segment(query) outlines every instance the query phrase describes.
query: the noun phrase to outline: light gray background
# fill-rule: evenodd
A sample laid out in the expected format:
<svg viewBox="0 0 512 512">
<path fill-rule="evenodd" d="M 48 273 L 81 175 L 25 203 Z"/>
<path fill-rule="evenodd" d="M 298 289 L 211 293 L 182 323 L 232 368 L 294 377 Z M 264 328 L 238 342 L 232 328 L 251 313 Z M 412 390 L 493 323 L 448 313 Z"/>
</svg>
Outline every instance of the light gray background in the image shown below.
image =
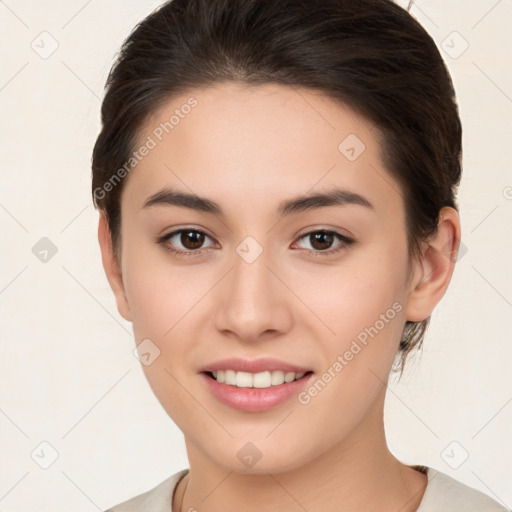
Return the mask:
<svg viewBox="0 0 512 512">
<path fill-rule="evenodd" d="M 141 492 L 188 465 L 182 435 L 157 402 L 132 351 L 135 346 L 130 325 L 120 317 L 102 268 L 97 240 L 97 214 L 90 199 L 90 157 L 98 128 L 102 89 L 115 53 L 133 26 L 161 2 L 138 0 L 8 1 L 0 3 L 0 33 L 2 60 L 0 68 L 0 163 L 1 167 L 0 216 L 2 239 L 0 279 L 1 341 L 0 367 L 2 383 L 0 403 L 1 454 L 0 511 L 99 511 Z M 390 448 L 401 461 L 432 466 L 512 507 L 512 381 L 511 377 L 512 277 L 512 175 L 510 170 L 512 99 L 512 0 L 418 0 L 411 12 L 437 41 L 455 82 L 464 130 L 464 172 L 460 191 L 462 240 L 467 252 L 460 258 L 450 287 L 434 314 L 421 358 L 412 358 L 400 383 L 391 379 L 386 406 L 386 425 Z M 56 254 L 43 263 L 31 250 L 45 236 L 58 248 Z M 51 463 L 54 449 L 59 457 L 46 469 L 41 468 Z"/>
</svg>

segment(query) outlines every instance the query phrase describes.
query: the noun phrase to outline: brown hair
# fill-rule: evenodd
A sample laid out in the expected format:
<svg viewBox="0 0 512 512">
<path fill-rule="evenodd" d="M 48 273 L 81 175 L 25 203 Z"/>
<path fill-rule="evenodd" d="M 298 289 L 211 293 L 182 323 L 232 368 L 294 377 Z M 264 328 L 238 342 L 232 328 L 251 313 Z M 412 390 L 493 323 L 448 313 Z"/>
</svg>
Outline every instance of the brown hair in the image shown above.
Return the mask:
<svg viewBox="0 0 512 512">
<path fill-rule="evenodd" d="M 462 131 L 452 81 L 434 41 L 416 20 L 404 9 L 389 0 L 194 0 L 173 0 L 163 4 L 135 27 L 122 46 L 108 77 L 101 111 L 102 127 L 92 154 L 92 188 L 94 205 L 106 214 L 116 256 L 120 255 L 120 199 L 126 172 L 114 176 L 129 161 L 141 129 L 150 115 L 172 97 L 191 89 L 227 81 L 253 85 L 271 83 L 315 89 L 350 107 L 376 125 L 381 136 L 381 151 L 384 164 L 400 185 L 404 199 L 410 260 L 420 254 L 420 242 L 436 232 L 439 210 L 446 205 L 457 209 L 455 194 L 461 177 Z M 406 322 L 400 345 L 400 358 L 397 368 L 402 373 L 406 356 L 415 347 L 421 346 L 429 321 L 430 317 L 420 322 Z"/>
</svg>

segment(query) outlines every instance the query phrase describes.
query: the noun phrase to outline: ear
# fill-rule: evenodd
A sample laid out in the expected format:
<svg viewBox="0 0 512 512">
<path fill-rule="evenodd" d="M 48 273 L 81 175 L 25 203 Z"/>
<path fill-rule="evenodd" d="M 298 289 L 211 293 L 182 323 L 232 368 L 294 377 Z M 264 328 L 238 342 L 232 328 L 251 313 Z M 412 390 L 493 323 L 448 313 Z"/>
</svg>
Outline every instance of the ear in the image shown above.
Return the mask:
<svg viewBox="0 0 512 512">
<path fill-rule="evenodd" d="M 454 270 L 460 245 L 460 221 L 458 212 L 454 208 L 445 207 L 440 210 L 437 232 L 423 243 L 422 257 L 414 263 L 413 277 L 405 308 L 406 319 L 415 322 L 423 321 L 431 315 L 435 307 L 444 295 L 449 284 Z"/>
<path fill-rule="evenodd" d="M 113 249 L 113 245 L 111 233 L 104 213 L 100 211 L 100 216 L 98 228 L 98 239 L 101 251 L 103 267 L 105 271 L 107 278 L 116 300 L 118 311 L 125 320 L 132 321 L 128 303 L 125 293 L 121 270 Z"/>
</svg>

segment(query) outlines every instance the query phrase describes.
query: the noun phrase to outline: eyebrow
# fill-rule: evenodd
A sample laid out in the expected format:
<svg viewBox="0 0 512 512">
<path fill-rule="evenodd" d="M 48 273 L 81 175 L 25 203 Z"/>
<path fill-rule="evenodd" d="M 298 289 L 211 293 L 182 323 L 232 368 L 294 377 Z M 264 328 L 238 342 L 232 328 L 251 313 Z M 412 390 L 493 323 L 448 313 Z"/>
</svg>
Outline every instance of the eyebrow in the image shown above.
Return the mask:
<svg viewBox="0 0 512 512">
<path fill-rule="evenodd" d="M 371 202 L 362 195 L 343 189 L 336 188 L 323 192 L 296 196 L 281 202 L 277 209 L 278 216 L 285 216 L 294 213 L 298 213 L 322 207 L 333 206 L 358 205 L 371 209 L 375 209 Z M 144 209 L 159 205 L 162 206 L 174 206 L 183 207 L 222 217 L 224 217 L 224 213 L 219 204 L 210 199 L 187 193 L 169 188 L 165 188 L 148 197 L 141 208 Z"/>
</svg>

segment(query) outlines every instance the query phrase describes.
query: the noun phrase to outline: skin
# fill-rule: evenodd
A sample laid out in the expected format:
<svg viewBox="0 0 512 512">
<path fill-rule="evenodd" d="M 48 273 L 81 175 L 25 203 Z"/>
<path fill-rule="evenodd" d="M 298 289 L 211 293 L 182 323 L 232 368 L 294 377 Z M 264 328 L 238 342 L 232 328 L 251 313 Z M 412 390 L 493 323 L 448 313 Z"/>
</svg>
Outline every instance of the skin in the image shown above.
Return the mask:
<svg viewBox="0 0 512 512">
<path fill-rule="evenodd" d="M 142 366 L 149 383 L 167 413 L 184 433 L 190 468 L 174 496 L 174 510 L 228 511 L 243 510 L 406 512 L 418 509 L 428 478 L 397 460 L 387 448 L 383 419 L 386 384 L 406 320 L 421 321 L 429 316 L 446 291 L 452 275 L 460 237 L 459 215 L 453 208 L 442 208 L 437 233 L 424 243 L 422 256 L 414 262 L 409 276 L 404 204 L 399 185 L 381 163 L 377 128 L 351 110 L 318 93 L 271 84 L 249 87 L 224 83 L 173 98 L 150 117 L 140 134 L 140 142 L 193 95 L 199 103 L 137 166 L 128 177 L 121 199 L 122 225 L 120 262 L 114 258 L 111 238 L 105 218 L 101 214 L 98 233 L 105 271 L 122 316 L 133 324 L 136 344 L 149 337 L 162 353 L 150 366 Z M 305 406 L 294 397 L 269 411 L 254 413 L 238 411 L 219 402 L 207 389 L 198 373 L 203 365 L 225 357 L 274 357 L 313 369 L 316 379 L 342 355 L 361 331 L 373 324 L 397 301 L 403 309 Z M 352 204 L 323 207 L 279 217 L 275 210 L 281 201 L 304 193 L 326 191 L 337 185 L 367 197 L 374 209 Z M 224 217 L 177 206 L 142 207 L 147 197 L 167 186 L 212 199 L 224 209 Z M 192 227 L 206 232 L 201 255 L 176 257 L 155 240 L 177 229 Z M 356 240 L 336 253 L 325 257 L 307 234 L 323 228 L 333 230 Z M 367 147 L 352 163 L 337 148 L 348 134 L 355 134 Z M 248 264 L 235 250 L 247 236 L 252 236 L 264 250 L 254 262 Z M 250 469 L 239 460 L 236 453 L 250 441 L 261 453 L 261 459 Z M 193 240 L 184 246 L 178 235 L 167 244 L 181 250 L 194 250 Z M 335 237 L 330 248 L 343 243 Z"/>
</svg>

